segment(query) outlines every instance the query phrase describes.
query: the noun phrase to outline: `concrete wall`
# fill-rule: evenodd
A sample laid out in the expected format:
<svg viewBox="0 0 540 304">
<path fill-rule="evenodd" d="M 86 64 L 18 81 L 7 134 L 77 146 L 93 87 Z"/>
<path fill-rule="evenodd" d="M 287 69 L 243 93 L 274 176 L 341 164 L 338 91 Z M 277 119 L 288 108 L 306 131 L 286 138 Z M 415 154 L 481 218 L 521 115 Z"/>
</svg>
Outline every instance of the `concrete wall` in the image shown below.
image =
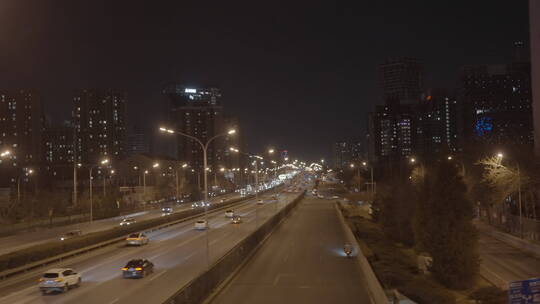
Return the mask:
<svg viewBox="0 0 540 304">
<path fill-rule="evenodd" d="M 164 302 L 168 304 L 200 303 L 204 301 L 206 297 L 210 295 L 215 288 L 232 274 L 251 253 L 265 238 L 289 213 L 298 203 L 303 198 L 302 194 L 271 218 L 263 224 L 254 232 L 243 240 L 220 259 L 213 264 L 209 270 L 203 273 L 184 286 L 174 295 Z"/>
<path fill-rule="evenodd" d="M 531 51 L 531 73 L 532 77 L 531 82 L 533 101 L 532 99 L 533 108 L 534 140 L 535 154 L 540 157 L 540 0 L 529 0 L 530 41 Z"/>
</svg>

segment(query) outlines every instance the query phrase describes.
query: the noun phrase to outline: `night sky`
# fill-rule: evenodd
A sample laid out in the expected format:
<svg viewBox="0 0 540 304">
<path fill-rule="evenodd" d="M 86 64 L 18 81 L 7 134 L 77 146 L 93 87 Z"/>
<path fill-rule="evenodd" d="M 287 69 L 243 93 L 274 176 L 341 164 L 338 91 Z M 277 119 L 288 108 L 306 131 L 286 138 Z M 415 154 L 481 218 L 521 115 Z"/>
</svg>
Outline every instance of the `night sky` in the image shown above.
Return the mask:
<svg viewBox="0 0 540 304">
<path fill-rule="evenodd" d="M 380 103 L 375 67 L 389 56 L 413 56 L 425 61 L 426 86 L 456 87 L 458 69 L 462 64 L 501 63 L 509 59 L 513 40 L 528 40 L 527 0 L 499 1 L 306 1 L 196 1 L 0 0 L 0 88 L 35 88 L 42 93 L 47 113 L 56 121 L 68 119 L 71 111 L 71 97 L 74 89 L 91 87 L 125 89 L 128 93 L 129 123 L 152 127 L 163 109 L 164 99 L 160 92 L 165 82 L 176 81 L 195 86 L 215 85 L 221 87 L 226 111 L 239 117 L 243 133 L 252 153 L 271 145 L 289 150 L 291 155 L 310 159 L 330 156 L 332 142 L 339 139 L 359 137 L 365 132 L 367 115 L 374 105 Z"/>
</svg>

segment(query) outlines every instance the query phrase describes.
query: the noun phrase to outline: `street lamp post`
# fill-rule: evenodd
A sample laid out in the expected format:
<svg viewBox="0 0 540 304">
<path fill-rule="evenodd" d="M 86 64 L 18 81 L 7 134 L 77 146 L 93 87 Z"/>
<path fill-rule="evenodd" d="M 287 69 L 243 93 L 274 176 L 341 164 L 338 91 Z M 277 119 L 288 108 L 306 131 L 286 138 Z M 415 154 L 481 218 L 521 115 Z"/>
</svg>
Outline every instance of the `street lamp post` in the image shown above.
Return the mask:
<svg viewBox="0 0 540 304">
<path fill-rule="evenodd" d="M 518 184 L 518 200 L 519 216 L 520 238 L 524 239 L 523 238 L 523 229 L 522 208 L 521 187 L 521 180 L 520 167 L 519 162 L 516 161 L 517 170 Z M 503 154 L 498 152 L 497 157 L 499 160 L 499 165 L 503 167 L 502 162 Z"/>
<path fill-rule="evenodd" d="M 30 175 L 34 172 L 32 169 L 27 169 L 25 173 L 19 175 L 17 179 L 17 203 L 20 203 L 21 197 L 20 181 L 22 176 L 25 175 L 29 176 Z"/>
<path fill-rule="evenodd" d="M 178 173 L 180 169 L 184 169 L 188 166 L 187 163 L 185 163 L 180 167 L 182 168 L 176 168 L 175 178 L 176 186 L 176 198 L 178 199 L 180 195 L 179 186 L 179 175 Z"/>
<path fill-rule="evenodd" d="M 177 131 L 160 127 L 159 130 L 170 134 L 175 134 L 183 136 L 191 139 L 197 142 L 201 146 L 203 153 L 204 189 L 204 198 L 205 204 L 204 217 L 207 226 L 208 224 L 208 187 L 207 170 L 208 166 L 207 161 L 207 150 L 210 143 L 214 140 L 219 137 L 236 134 L 236 130 L 232 129 L 225 133 L 218 134 L 214 136 L 209 139 L 204 143 L 196 137 Z M 210 268 L 209 245 L 209 239 L 208 232 L 209 226 L 205 229 L 206 247 L 206 254 L 207 268 Z"/>
<path fill-rule="evenodd" d="M 93 168 L 97 167 L 101 164 L 102 165 L 106 164 L 110 161 L 108 159 L 104 159 L 98 165 L 94 165 L 90 166 L 89 175 L 89 188 L 90 208 L 90 223 L 94 222 L 93 221 L 93 183 L 92 174 Z"/>
</svg>

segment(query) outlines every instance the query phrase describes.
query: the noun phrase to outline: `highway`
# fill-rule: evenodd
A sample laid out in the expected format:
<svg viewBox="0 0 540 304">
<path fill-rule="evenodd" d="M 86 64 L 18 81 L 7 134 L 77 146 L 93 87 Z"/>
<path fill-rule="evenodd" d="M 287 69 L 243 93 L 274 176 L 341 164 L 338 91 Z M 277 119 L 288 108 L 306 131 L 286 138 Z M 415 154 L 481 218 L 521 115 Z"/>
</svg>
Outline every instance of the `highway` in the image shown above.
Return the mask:
<svg viewBox="0 0 540 304">
<path fill-rule="evenodd" d="M 504 242 L 500 241 L 484 232 L 483 229 L 479 229 L 479 252 L 481 260 L 481 270 L 486 273 L 488 277 L 493 278 L 498 282 L 507 282 L 501 286 L 507 288 L 507 283 L 531 278 L 535 278 L 540 276 L 540 259 L 523 251 L 511 246 Z"/>
<path fill-rule="evenodd" d="M 14 278 L 0 284 L 0 303 L 75 303 L 79 304 L 90 303 L 161 303 L 181 287 L 207 268 L 205 251 L 206 245 L 205 231 L 194 231 L 194 222 L 203 216 L 177 225 L 149 233 L 150 244 L 140 247 L 127 247 L 123 245 L 113 245 L 45 268 L 70 267 L 82 274 L 83 282 L 81 287 L 74 288 L 64 294 L 54 294 L 42 296 L 37 287 L 37 280 L 44 269 Z M 210 262 L 214 262 L 255 229 L 256 219 L 260 223 L 290 202 L 300 193 L 281 193 L 277 202 L 268 197 L 273 191 L 263 196 L 266 200 L 263 205 L 256 204 L 254 198 L 230 208 L 243 217 L 243 224 L 231 224 L 229 219 L 224 217 L 224 210 L 212 212 L 209 218 L 210 227 L 209 234 Z M 143 279 L 122 279 L 120 270 L 127 261 L 136 258 L 147 258 L 155 264 L 154 273 Z"/>
<path fill-rule="evenodd" d="M 252 258 L 238 273 L 213 299 L 211 303 L 227 304 L 231 303 L 308 303 L 312 304 L 321 303 L 372 303 L 365 287 L 366 283 L 355 258 L 346 258 L 342 251 L 343 245 L 346 241 L 345 234 L 337 216 L 334 205 L 336 200 L 319 199 L 314 197 L 306 197 L 283 224 L 278 227 Z"/>
<path fill-rule="evenodd" d="M 144 211 L 122 216 L 98 220 L 91 222 L 86 222 L 63 226 L 50 228 L 43 228 L 33 232 L 24 232 L 13 235 L 0 238 L 0 255 L 2 255 L 46 242 L 54 241 L 58 241 L 60 236 L 64 233 L 73 230 L 80 230 L 85 234 L 110 229 L 119 225 L 122 218 L 128 217 L 132 217 L 139 221 L 146 220 L 161 216 L 162 212 L 158 207 L 147 211 Z M 226 200 L 240 197 L 239 193 L 232 193 L 210 199 L 211 202 L 217 203 L 222 199 Z M 185 203 L 180 206 L 176 205 L 173 210 L 175 212 L 186 210 L 191 208 L 191 203 Z"/>
</svg>

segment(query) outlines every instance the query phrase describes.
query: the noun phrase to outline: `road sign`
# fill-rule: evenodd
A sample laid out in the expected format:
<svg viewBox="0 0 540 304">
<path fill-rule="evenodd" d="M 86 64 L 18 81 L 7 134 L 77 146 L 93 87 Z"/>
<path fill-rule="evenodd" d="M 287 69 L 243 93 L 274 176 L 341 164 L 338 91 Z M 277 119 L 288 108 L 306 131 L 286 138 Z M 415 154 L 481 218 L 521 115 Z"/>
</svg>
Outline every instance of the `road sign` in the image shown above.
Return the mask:
<svg viewBox="0 0 540 304">
<path fill-rule="evenodd" d="M 526 280 L 511 282 L 509 285 L 509 293 L 508 291 L 509 299 L 508 304 L 535 304 L 540 303 L 540 278 L 534 278 Z"/>
</svg>

